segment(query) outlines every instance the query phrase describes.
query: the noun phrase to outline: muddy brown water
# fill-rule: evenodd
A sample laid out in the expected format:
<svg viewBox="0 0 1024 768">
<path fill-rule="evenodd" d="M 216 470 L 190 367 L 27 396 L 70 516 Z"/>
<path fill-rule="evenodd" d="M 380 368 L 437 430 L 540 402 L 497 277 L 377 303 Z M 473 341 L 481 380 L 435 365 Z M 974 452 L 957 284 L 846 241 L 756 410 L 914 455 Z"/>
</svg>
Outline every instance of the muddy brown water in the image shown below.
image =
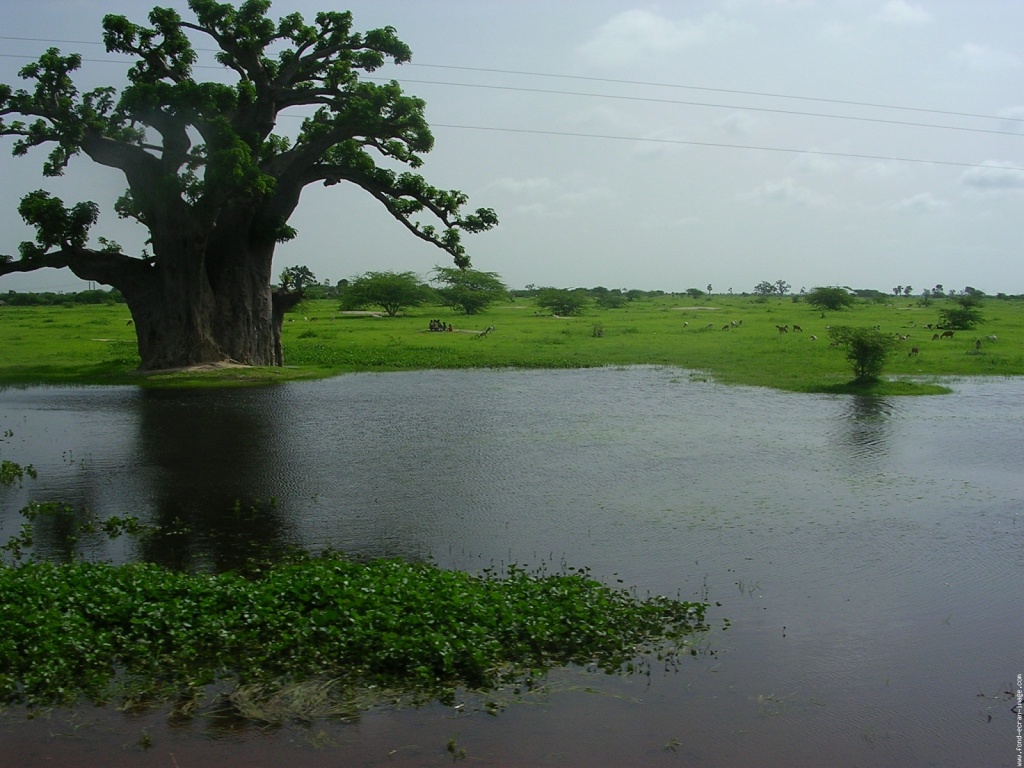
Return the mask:
<svg viewBox="0 0 1024 768">
<path fill-rule="evenodd" d="M 38 479 L 2 493 L 0 539 L 18 531 L 17 509 L 29 499 L 70 501 L 105 514 L 136 514 L 148 522 L 186 521 L 191 535 L 146 546 L 97 539 L 82 542 L 82 555 L 119 561 L 143 558 L 192 568 L 228 569 L 246 557 L 291 546 L 432 560 L 443 566 L 473 570 L 503 564 L 588 566 L 597 578 L 647 591 L 717 601 L 703 653 L 674 669 L 621 677 L 573 669 L 554 671 L 535 691 L 494 694 L 502 709 L 491 716 L 470 696 L 409 710 L 375 709 L 348 720 L 265 728 L 202 717 L 173 723 L 161 712 L 122 714 L 111 708 L 55 710 L 28 721 L 17 709 L 0 716 L 0 750 L 5 765 L 243 766 L 299 763 L 312 766 L 445 765 L 518 766 L 1016 766 L 1016 719 L 1011 698 L 1023 667 L 1021 589 L 1024 572 L 1024 380 L 955 380 L 953 396 L 888 399 L 801 395 L 718 385 L 685 371 L 657 367 L 549 372 L 431 372 L 350 376 L 259 390 L 165 393 L 122 388 L 33 388 L 0 390 L 0 457 L 36 466 Z M 69 555 L 58 530 L 36 532 L 40 553 L 58 559 Z"/>
</svg>

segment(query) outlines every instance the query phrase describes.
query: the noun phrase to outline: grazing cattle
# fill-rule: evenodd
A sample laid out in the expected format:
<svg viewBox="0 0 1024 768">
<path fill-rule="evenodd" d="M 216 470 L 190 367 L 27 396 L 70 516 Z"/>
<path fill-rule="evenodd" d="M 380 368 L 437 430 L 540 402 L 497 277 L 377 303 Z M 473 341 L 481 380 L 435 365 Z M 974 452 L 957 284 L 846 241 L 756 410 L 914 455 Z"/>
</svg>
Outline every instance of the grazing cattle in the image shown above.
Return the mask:
<svg viewBox="0 0 1024 768">
<path fill-rule="evenodd" d="M 722 327 L 723 332 L 729 330 L 732 326 L 728 324 L 727 324 Z"/>
<path fill-rule="evenodd" d="M 793 329 L 794 332 L 802 332 L 802 330 L 801 326 L 794 324 Z"/>
<path fill-rule="evenodd" d="M 935 324 L 929 323 L 925 326 L 928 329 L 933 329 L 934 325 Z"/>
<path fill-rule="evenodd" d="M 818 337 L 817 336 L 812 334 L 809 338 L 813 341 L 817 340 Z"/>
<path fill-rule="evenodd" d="M 130 319 L 126 321 L 126 326 L 131 326 L 133 325 L 133 321 L 134 320 Z"/>
<path fill-rule="evenodd" d="M 937 334 L 933 334 L 932 338 L 933 342 L 934 340 L 938 340 L 940 338 L 939 334 L 935 333 Z"/>
<path fill-rule="evenodd" d="M 908 356 L 917 356 L 919 353 L 919 348 L 915 345 L 914 348 L 913 346 L 908 354 Z"/>
<path fill-rule="evenodd" d="M 706 330 L 710 330 L 714 328 L 714 323 L 708 323 L 706 327 L 705 328 Z"/>
<path fill-rule="evenodd" d="M 689 324 L 688 321 L 685 321 L 683 324 L 683 328 L 688 327 Z"/>
<path fill-rule="evenodd" d="M 997 336 L 993 334 L 991 335 L 986 336 L 987 341 L 997 341 Z"/>
<path fill-rule="evenodd" d="M 939 338 L 948 338 L 952 339 L 954 334 L 952 330 L 947 330 L 942 332 L 942 333 Z"/>
<path fill-rule="evenodd" d="M 788 325 L 784 325 L 782 326 L 776 325 L 777 330 L 780 334 L 789 332 L 788 331 Z"/>
</svg>

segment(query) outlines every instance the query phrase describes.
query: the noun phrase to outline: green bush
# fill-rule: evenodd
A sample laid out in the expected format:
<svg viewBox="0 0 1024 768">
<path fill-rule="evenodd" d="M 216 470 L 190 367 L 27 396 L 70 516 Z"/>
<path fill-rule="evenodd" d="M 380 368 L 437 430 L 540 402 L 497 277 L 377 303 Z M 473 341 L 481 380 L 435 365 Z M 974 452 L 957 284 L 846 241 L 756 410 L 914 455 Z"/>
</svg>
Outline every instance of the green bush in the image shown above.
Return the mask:
<svg viewBox="0 0 1024 768">
<path fill-rule="evenodd" d="M 874 329 L 856 327 L 838 326 L 832 328 L 829 333 L 831 338 L 846 349 L 846 357 L 852 364 L 856 382 L 868 382 L 878 379 L 888 358 L 896 348 L 896 341 L 893 336 Z"/>
</svg>

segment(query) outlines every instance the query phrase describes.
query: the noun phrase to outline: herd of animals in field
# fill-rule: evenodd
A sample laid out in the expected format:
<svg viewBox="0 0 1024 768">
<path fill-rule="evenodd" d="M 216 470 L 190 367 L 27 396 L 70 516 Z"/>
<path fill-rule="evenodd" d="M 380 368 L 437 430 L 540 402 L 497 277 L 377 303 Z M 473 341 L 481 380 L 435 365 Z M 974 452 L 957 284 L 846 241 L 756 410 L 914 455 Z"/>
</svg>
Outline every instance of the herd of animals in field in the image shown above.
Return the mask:
<svg viewBox="0 0 1024 768">
<path fill-rule="evenodd" d="M 925 326 L 926 330 L 942 331 L 932 333 L 931 341 L 939 341 L 943 339 L 952 339 L 955 331 L 947 329 L 942 329 L 934 324 L 930 323 Z M 775 326 L 779 334 L 785 334 L 791 331 L 795 333 L 802 333 L 803 329 L 799 324 L 793 324 L 791 329 L 789 324 Z M 742 319 L 733 321 L 722 326 L 721 330 L 725 331 L 739 327 L 743 323 Z M 910 334 L 895 333 L 895 337 L 900 341 L 907 341 L 911 338 Z M 920 352 L 920 347 L 915 345 L 908 351 L 908 356 L 917 356 Z M 974 342 L 975 351 L 980 351 L 982 347 L 982 338 L 977 338 Z M 996 342 L 999 338 L 994 334 L 989 334 L 984 339 L 989 342 Z M 717 326 L 712 322 L 703 327 L 705 331 L 712 330 Z M 818 339 L 817 335 L 809 334 L 809 339 L 814 342 Z M 839 342 L 833 340 L 829 346 L 835 347 L 839 346 Z M 880 331 L 881 327 L 877 324 L 872 330 Z M 690 325 L 686 320 L 683 324 L 684 329 Z M 830 330 L 831 326 L 826 324 L 825 329 Z M 916 328 L 916 322 L 910 326 Z"/>
</svg>

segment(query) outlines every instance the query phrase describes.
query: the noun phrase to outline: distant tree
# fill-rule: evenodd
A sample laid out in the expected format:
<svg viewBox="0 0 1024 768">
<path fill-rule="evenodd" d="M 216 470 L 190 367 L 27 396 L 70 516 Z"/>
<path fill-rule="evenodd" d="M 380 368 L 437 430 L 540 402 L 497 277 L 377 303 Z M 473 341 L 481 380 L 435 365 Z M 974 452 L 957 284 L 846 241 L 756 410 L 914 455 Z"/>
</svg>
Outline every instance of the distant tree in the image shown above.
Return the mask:
<svg viewBox="0 0 1024 768">
<path fill-rule="evenodd" d="M 786 295 L 791 289 L 791 285 L 787 282 L 780 279 L 775 282 L 774 287 L 776 292 L 781 296 Z"/>
<path fill-rule="evenodd" d="M 712 284 L 709 283 L 707 286 L 707 292 L 708 294 L 712 294 L 713 292 L 713 288 Z"/>
<path fill-rule="evenodd" d="M 903 287 L 902 285 L 898 285 L 892 289 L 894 295 L 897 296 L 901 295 L 903 291 Z"/>
<path fill-rule="evenodd" d="M 279 279 L 280 286 L 282 290 L 300 293 L 303 293 L 308 287 L 317 283 L 315 275 L 305 266 L 294 266 L 284 269 L 281 273 Z"/>
<path fill-rule="evenodd" d="M 854 303 L 854 296 L 843 288 L 833 286 L 831 287 L 814 287 L 805 297 L 806 303 L 823 310 L 838 310 L 850 306 Z"/>
<path fill-rule="evenodd" d="M 831 339 L 846 350 L 846 358 L 852 365 L 856 382 L 863 383 L 878 379 L 888 357 L 895 351 L 896 339 L 892 335 L 868 328 L 843 326 L 834 326 L 829 332 Z"/>
<path fill-rule="evenodd" d="M 932 305 L 931 291 L 928 289 L 923 289 L 921 296 L 918 302 L 919 306 L 926 307 Z"/>
<path fill-rule="evenodd" d="M 980 309 L 982 293 L 971 288 L 972 293 L 964 292 L 954 298 L 956 306 L 939 310 L 940 320 L 939 325 L 943 328 L 953 330 L 968 330 L 972 329 L 983 320 Z"/>
<path fill-rule="evenodd" d="M 380 272 L 370 271 L 350 280 L 347 286 L 341 292 L 341 306 L 343 310 L 359 309 L 368 306 L 380 306 L 389 316 L 393 317 L 403 309 L 423 304 L 427 297 L 427 293 L 414 272 L 402 272 L 398 273 L 390 271 Z"/>
<path fill-rule="evenodd" d="M 697 288 L 689 288 L 686 290 L 686 294 L 694 299 L 698 299 L 704 295 L 704 292 Z"/>
<path fill-rule="evenodd" d="M 587 305 L 587 298 L 582 292 L 551 288 L 541 288 L 537 295 L 536 300 L 538 306 L 551 310 L 553 314 L 565 316 L 577 315 Z"/>
<path fill-rule="evenodd" d="M 912 286 L 908 285 L 903 287 L 903 296 L 908 297 L 912 294 L 913 290 Z"/>
<path fill-rule="evenodd" d="M 498 273 L 452 267 L 435 266 L 431 281 L 440 286 L 435 290 L 442 304 L 470 315 L 476 314 L 494 302 L 508 299 L 509 289 L 501 280 Z"/>
<path fill-rule="evenodd" d="M 605 289 L 605 293 L 596 293 L 595 300 L 598 305 L 605 309 L 613 309 L 622 307 L 627 303 L 627 299 L 621 291 Z M 594 295 L 594 289 L 590 292 Z"/>
<path fill-rule="evenodd" d="M 776 289 L 774 284 L 768 281 L 762 281 L 755 286 L 753 290 L 754 294 L 765 298 L 775 293 Z"/>
</svg>

